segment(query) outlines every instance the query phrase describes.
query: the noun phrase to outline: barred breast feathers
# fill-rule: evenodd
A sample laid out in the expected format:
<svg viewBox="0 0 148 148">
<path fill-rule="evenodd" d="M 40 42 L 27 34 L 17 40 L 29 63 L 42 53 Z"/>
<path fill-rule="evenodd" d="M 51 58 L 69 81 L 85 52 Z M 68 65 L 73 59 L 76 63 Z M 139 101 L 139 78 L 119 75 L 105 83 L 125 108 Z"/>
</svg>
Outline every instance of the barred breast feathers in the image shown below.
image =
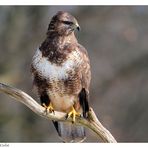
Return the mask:
<svg viewBox="0 0 148 148">
<path fill-rule="evenodd" d="M 44 78 L 48 80 L 50 78 L 67 79 L 68 77 L 68 72 L 73 70 L 81 64 L 82 60 L 80 53 L 76 50 L 72 51 L 67 57 L 67 58 L 60 66 L 55 64 L 50 61 L 49 61 L 47 57 L 43 57 L 42 54 L 42 52 L 38 49 L 37 49 L 33 58 L 32 65 L 35 70 L 36 70 L 39 75 L 44 77 Z"/>
</svg>

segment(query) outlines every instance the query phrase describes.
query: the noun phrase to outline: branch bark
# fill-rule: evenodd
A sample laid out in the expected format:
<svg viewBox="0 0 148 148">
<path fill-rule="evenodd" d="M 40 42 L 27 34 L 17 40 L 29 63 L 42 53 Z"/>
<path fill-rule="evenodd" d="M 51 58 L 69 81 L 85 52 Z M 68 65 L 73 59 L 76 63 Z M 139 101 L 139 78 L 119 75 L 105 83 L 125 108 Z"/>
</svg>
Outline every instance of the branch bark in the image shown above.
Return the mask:
<svg viewBox="0 0 148 148">
<path fill-rule="evenodd" d="M 9 86 L 5 84 L 0 83 L 0 92 L 2 92 L 8 95 L 18 101 L 24 104 L 25 105 L 38 115 L 43 117 L 49 120 L 53 120 L 67 122 L 72 122 L 72 119 L 68 118 L 69 119 L 65 119 L 66 113 L 56 111 L 53 113 L 48 113 L 44 110 L 46 109 L 40 105 L 30 96 L 24 92 L 16 88 Z M 88 119 L 85 119 L 81 117 L 77 117 L 76 120 L 75 124 L 80 124 L 90 129 L 97 134 L 98 138 L 101 138 L 103 142 L 111 143 L 115 143 L 117 142 L 113 136 L 111 134 L 100 122 L 96 116 L 92 108 L 90 108 L 89 115 Z"/>
</svg>

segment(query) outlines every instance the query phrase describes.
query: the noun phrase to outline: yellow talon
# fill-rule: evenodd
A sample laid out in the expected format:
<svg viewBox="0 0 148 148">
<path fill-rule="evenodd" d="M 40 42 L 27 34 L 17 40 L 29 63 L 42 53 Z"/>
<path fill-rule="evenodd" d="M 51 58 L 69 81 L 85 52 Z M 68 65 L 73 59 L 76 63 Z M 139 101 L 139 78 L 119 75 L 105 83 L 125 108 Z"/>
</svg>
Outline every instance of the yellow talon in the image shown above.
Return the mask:
<svg viewBox="0 0 148 148">
<path fill-rule="evenodd" d="M 73 106 L 72 109 L 67 115 L 67 118 L 72 117 L 72 123 L 76 122 L 75 121 L 76 116 L 80 116 L 81 115 L 78 111 L 77 113 L 76 111 Z"/>
<path fill-rule="evenodd" d="M 54 109 L 51 103 L 47 106 L 44 102 L 43 105 L 42 103 L 43 107 L 45 107 L 47 113 L 52 113 L 53 112 L 54 114 Z"/>
</svg>

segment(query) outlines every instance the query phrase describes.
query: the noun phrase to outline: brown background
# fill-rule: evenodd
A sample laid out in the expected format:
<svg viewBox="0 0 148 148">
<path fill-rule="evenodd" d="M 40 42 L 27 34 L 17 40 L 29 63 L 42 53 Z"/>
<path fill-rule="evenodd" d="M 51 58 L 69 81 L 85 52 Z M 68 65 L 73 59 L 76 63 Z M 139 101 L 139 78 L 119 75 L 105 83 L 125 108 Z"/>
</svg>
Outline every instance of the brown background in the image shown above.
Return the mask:
<svg viewBox="0 0 148 148">
<path fill-rule="evenodd" d="M 134 6 L 122 7 L 104 6 L 45 6 L 39 7 L 25 6 L 19 7 L 11 6 L 0 6 L 0 82 L 6 83 L 23 90 L 32 96 L 37 98 L 38 103 L 39 100 L 32 91 L 32 81 L 30 71 L 30 63 L 35 50 L 41 43 L 44 40 L 46 31 L 51 17 L 59 10 L 64 10 L 69 12 L 76 17 L 81 27 L 81 32 L 76 34 L 80 43 L 87 49 L 91 60 L 92 76 L 92 80 L 90 94 L 91 105 L 94 109 L 99 119 L 106 128 L 114 135 L 118 142 L 148 142 L 148 132 L 148 76 L 148 7 L 144 6 Z M 0 142 L 61 142 L 58 138 L 57 134 L 51 122 L 38 116 L 23 105 L 13 100 L 6 95 L 0 94 Z M 98 141 L 95 136 L 91 131 L 87 130 L 88 137 L 86 142 L 96 142 Z"/>
</svg>

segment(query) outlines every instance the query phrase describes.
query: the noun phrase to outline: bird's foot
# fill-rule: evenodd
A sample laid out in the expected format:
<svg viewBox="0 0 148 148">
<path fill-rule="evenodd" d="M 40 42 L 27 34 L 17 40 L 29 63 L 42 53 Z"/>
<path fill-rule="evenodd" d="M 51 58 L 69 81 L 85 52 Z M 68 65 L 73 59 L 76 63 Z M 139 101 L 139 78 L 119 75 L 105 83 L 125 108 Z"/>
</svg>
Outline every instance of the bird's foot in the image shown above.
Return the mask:
<svg viewBox="0 0 148 148">
<path fill-rule="evenodd" d="M 75 121 L 76 116 L 80 116 L 79 117 L 82 115 L 78 112 L 75 112 L 77 111 L 73 108 L 75 107 L 72 107 L 71 111 L 67 114 L 66 119 L 72 117 L 72 123 L 76 122 Z"/>
<path fill-rule="evenodd" d="M 43 104 L 42 104 L 45 109 L 45 112 L 48 113 L 54 113 L 54 109 L 51 103 L 47 106 L 44 102 Z"/>
</svg>

